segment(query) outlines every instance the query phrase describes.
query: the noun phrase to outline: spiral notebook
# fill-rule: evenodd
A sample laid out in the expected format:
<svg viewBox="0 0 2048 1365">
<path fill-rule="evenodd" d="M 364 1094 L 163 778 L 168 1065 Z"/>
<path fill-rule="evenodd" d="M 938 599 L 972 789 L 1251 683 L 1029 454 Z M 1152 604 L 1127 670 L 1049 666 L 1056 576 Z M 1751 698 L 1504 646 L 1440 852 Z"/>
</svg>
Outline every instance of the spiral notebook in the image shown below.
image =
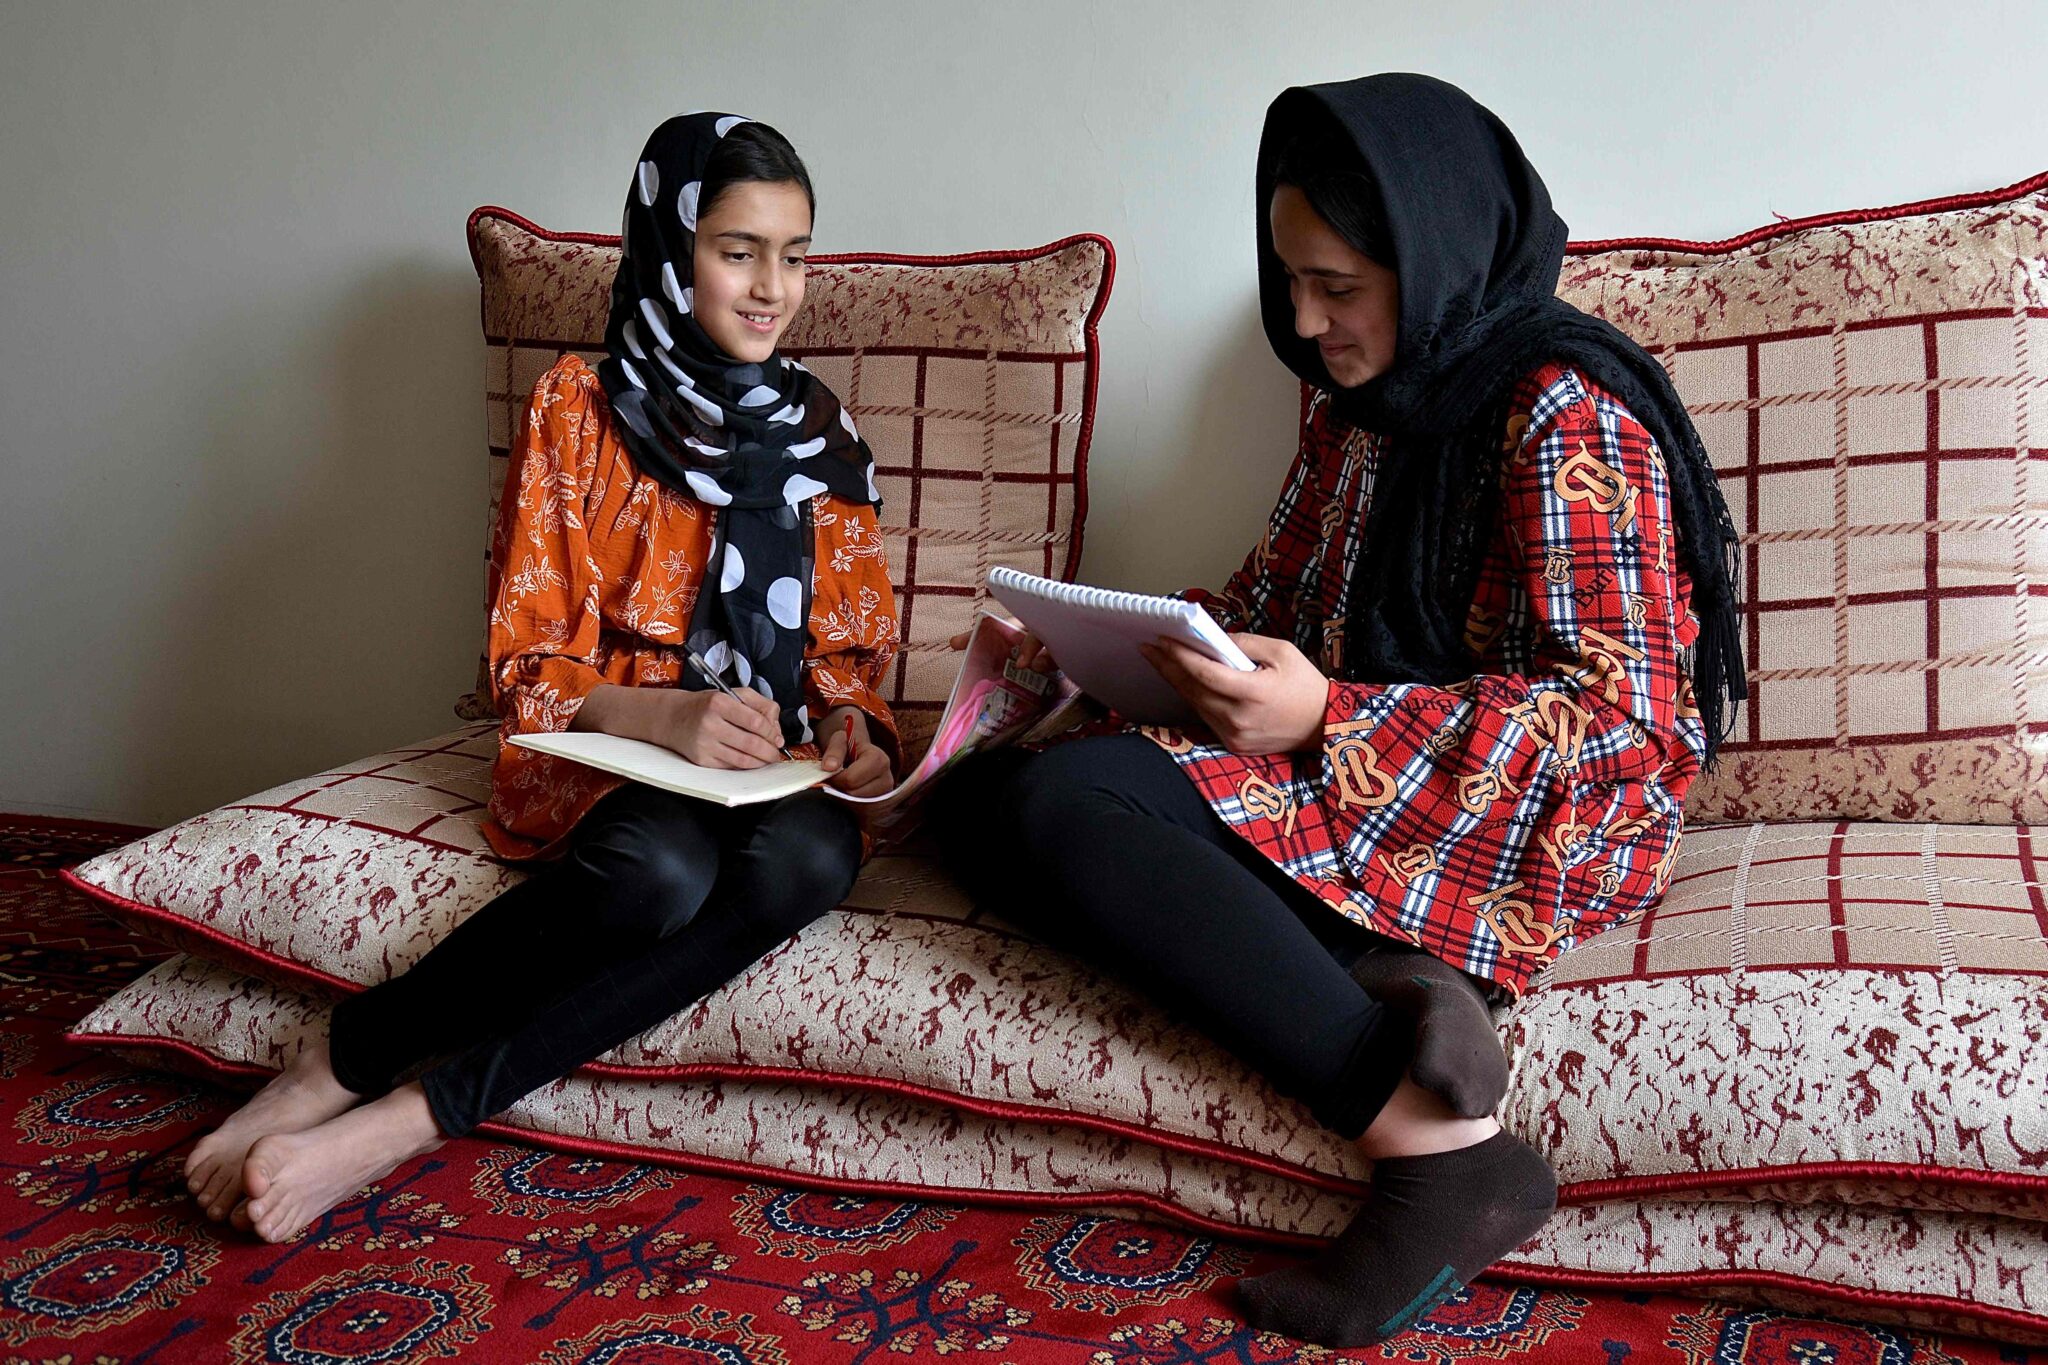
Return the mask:
<svg viewBox="0 0 2048 1365">
<path fill-rule="evenodd" d="M 1200 605 L 1183 600 L 1065 583 L 999 566 L 988 573 L 989 592 L 1050 649 L 1061 671 L 1085 692 L 1115 709 L 1125 719 L 1141 723 L 1186 724 L 1196 719 L 1192 709 L 1139 652 L 1138 646 L 1164 636 L 1184 641 L 1211 658 L 1246 672 L 1256 667 Z"/>
</svg>

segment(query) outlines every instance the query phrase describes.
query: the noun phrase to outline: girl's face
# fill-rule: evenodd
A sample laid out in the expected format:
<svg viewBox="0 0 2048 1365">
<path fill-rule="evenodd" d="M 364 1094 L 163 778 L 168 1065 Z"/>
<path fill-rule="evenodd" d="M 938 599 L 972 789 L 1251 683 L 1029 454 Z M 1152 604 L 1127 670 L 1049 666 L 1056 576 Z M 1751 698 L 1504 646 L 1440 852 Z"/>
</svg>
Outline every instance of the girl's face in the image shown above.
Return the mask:
<svg viewBox="0 0 2048 1365">
<path fill-rule="evenodd" d="M 1317 342 L 1323 364 L 1334 382 L 1345 389 L 1360 386 L 1388 370 L 1395 360 L 1399 318 L 1398 277 L 1393 269 L 1377 263 L 1350 245 L 1316 212 L 1298 186 L 1278 185 L 1268 212 L 1275 250 L 1287 273 L 1297 335 Z"/>
<path fill-rule="evenodd" d="M 693 259 L 693 314 L 711 340 L 736 360 L 759 363 L 768 360 L 802 301 L 812 222 L 809 200 L 797 183 L 746 181 L 730 185 L 698 220 Z"/>
</svg>

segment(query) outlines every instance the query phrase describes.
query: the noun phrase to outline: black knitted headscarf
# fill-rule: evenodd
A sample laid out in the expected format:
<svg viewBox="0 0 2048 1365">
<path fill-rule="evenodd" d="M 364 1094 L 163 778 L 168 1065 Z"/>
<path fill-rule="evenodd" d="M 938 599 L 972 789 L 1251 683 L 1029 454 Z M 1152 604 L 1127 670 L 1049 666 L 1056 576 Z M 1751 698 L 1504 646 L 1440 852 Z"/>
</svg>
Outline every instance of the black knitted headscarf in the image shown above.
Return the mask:
<svg viewBox="0 0 2048 1365">
<path fill-rule="evenodd" d="M 1419 74 L 1385 74 L 1352 81 L 1288 89 L 1268 109 L 1258 157 L 1256 200 L 1261 306 L 1265 330 L 1278 357 L 1303 380 L 1328 392 L 1336 417 L 1387 438 L 1349 600 L 1344 659 L 1353 681 L 1455 683 L 1476 671 L 1462 638 L 1481 559 L 1494 528 L 1507 399 L 1517 382 L 1547 361 L 1573 365 L 1627 406 L 1667 456 L 1673 520 L 1702 631 L 1687 661 L 1711 758 L 1748 693 L 1740 650 L 1739 542 L 1703 444 L 1661 364 L 1622 332 L 1555 297 L 1568 232 L 1539 177 L 1504 124 L 1458 88 Z M 1274 249 L 1268 210 L 1280 182 L 1303 188 L 1338 233 L 1398 275 L 1400 310 L 1395 361 L 1387 371 L 1355 389 L 1336 386 L 1314 342 L 1296 335 L 1285 270 Z"/>
</svg>

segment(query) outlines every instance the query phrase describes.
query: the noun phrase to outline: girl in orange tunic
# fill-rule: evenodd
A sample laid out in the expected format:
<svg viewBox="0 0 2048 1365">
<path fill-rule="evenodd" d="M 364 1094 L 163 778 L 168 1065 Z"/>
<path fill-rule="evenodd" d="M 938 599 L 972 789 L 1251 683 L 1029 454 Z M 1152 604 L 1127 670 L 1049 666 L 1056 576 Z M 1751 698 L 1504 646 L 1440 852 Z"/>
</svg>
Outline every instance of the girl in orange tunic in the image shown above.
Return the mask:
<svg viewBox="0 0 2048 1365">
<path fill-rule="evenodd" d="M 700 113 L 667 121 L 650 138 L 630 185 L 604 358 L 595 371 L 566 356 L 537 383 L 514 452 L 498 522 L 488 650 L 505 736 L 573 727 L 651 741 L 709 767 L 752 768 L 792 754 L 820 757 L 834 786 L 860 796 L 888 789 L 897 754 L 894 726 L 878 691 L 898 636 L 878 526 L 872 456 L 832 392 L 775 347 L 801 302 L 814 203 L 802 161 L 774 129 L 733 116 Z M 506 858 L 558 857 L 467 919 L 408 971 L 336 1006 L 329 1035 L 193 1151 L 187 1182 L 208 1213 L 282 1241 L 358 1189 L 700 998 L 844 899 L 863 853 L 852 808 L 819 792 L 730 810 L 501 744 L 485 834 Z M 717 689 L 690 664 L 694 654 L 732 690 Z"/>
</svg>

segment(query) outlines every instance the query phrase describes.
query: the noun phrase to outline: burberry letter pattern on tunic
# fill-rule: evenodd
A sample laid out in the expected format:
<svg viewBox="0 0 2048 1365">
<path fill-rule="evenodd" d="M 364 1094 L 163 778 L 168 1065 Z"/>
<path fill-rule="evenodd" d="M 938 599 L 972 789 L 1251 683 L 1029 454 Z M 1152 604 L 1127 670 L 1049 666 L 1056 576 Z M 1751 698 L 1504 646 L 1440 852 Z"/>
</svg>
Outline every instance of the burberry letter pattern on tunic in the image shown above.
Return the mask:
<svg viewBox="0 0 2048 1365">
<path fill-rule="evenodd" d="M 1691 586 L 1675 551 L 1664 457 L 1634 416 L 1574 368 L 1542 366 L 1515 387 L 1505 437 L 1500 526 L 1485 557 L 1465 630 L 1475 674 L 1453 686 L 1342 681 L 1345 607 L 1381 441 L 1334 418 L 1319 397 L 1265 537 L 1209 608 L 1231 629 L 1290 639 L 1332 676 L 1321 749 L 1304 754 L 1235 756 L 1196 733 L 1153 730 L 1225 821 L 1336 912 L 1517 994 L 1556 953 L 1649 905 L 1665 890 L 1681 835 L 1683 798 L 1704 756 L 1704 735 L 1683 662 L 1700 628 L 1688 607 Z"/>
</svg>

